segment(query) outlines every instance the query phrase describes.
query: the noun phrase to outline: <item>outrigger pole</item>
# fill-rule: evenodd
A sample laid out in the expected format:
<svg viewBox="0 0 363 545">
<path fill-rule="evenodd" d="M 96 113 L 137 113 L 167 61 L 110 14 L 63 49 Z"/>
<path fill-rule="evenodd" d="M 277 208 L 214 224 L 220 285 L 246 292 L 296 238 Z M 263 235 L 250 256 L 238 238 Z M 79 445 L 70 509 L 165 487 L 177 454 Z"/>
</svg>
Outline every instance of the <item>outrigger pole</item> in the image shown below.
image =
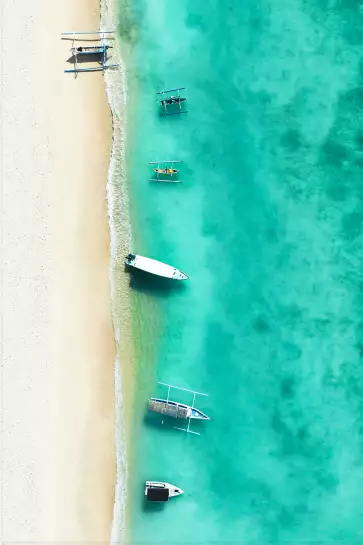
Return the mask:
<svg viewBox="0 0 363 545">
<path fill-rule="evenodd" d="M 175 88 L 177 89 L 172 89 L 159 92 L 155 93 L 158 95 L 160 94 L 162 95 L 166 93 L 171 92 L 183 90 L 187 89 L 185 88 Z"/>
<path fill-rule="evenodd" d="M 78 32 L 72 31 L 74 32 L 64 32 L 60 34 L 63 35 L 89 35 L 108 34 L 112 34 L 116 32 L 114 31 L 82 31 Z"/>
<path fill-rule="evenodd" d="M 101 67 L 81 68 L 77 68 L 78 65 L 76 64 L 74 69 L 68 69 L 64 70 L 64 73 L 71 73 L 86 72 L 90 72 L 103 71 L 110 68 L 115 68 L 119 66 L 118 64 L 109 65 Z"/>
<path fill-rule="evenodd" d="M 161 161 L 149 162 L 149 164 L 156 164 L 160 165 L 158 164 L 173 163 L 181 163 L 184 161 L 180 160 L 164 160 L 166 161 Z"/>
</svg>

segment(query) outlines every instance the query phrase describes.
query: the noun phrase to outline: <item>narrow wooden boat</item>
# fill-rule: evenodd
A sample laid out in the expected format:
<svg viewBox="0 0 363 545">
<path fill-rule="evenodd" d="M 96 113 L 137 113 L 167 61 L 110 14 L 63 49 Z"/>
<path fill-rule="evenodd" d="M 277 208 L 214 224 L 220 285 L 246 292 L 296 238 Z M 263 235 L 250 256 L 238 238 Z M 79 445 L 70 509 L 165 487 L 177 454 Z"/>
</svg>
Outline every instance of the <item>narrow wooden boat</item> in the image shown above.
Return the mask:
<svg viewBox="0 0 363 545">
<path fill-rule="evenodd" d="M 97 55 L 97 54 L 101 55 L 105 55 L 108 50 L 108 49 L 112 48 L 112 46 L 106 45 L 98 45 L 96 46 L 84 46 L 72 47 L 71 51 L 73 54 L 82 55 Z"/>
<path fill-rule="evenodd" d="M 151 398 L 149 402 L 149 410 L 163 415 L 178 419 L 182 419 L 207 420 L 211 420 L 206 414 L 192 406 L 173 401 L 166 399 L 155 398 Z"/>
<path fill-rule="evenodd" d="M 159 174 L 172 175 L 176 174 L 180 171 L 178 169 L 166 168 L 156 168 L 154 169 L 153 169 L 155 173 Z"/>
<path fill-rule="evenodd" d="M 205 421 L 210 419 L 207 415 L 198 409 L 195 408 L 195 404 L 196 396 L 200 395 L 201 396 L 207 397 L 207 394 L 169 384 L 167 383 L 159 382 L 157 383 L 168 388 L 167 399 L 151 397 L 149 401 L 149 411 L 157 413 L 162 416 L 161 424 L 164 424 L 164 416 L 187 421 L 186 427 L 172 426 L 176 429 L 197 435 L 201 435 L 199 433 L 190 429 L 192 420 L 195 421 Z M 171 390 L 175 389 L 193 394 L 192 403 L 189 405 L 171 400 Z"/>
</svg>

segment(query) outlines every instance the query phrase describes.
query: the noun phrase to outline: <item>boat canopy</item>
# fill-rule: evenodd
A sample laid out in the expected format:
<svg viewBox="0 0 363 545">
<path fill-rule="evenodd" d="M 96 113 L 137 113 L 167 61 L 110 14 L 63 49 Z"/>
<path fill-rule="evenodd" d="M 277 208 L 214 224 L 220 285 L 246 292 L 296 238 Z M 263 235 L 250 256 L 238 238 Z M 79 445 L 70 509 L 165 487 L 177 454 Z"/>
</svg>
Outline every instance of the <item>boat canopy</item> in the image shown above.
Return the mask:
<svg viewBox="0 0 363 545">
<path fill-rule="evenodd" d="M 170 493 L 168 488 L 156 488 L 150 487 L 152 488 L 147 488 L 147 500 L 153 502 L 165 502 L 169 500 L 169 497 Z"/>
</svg>

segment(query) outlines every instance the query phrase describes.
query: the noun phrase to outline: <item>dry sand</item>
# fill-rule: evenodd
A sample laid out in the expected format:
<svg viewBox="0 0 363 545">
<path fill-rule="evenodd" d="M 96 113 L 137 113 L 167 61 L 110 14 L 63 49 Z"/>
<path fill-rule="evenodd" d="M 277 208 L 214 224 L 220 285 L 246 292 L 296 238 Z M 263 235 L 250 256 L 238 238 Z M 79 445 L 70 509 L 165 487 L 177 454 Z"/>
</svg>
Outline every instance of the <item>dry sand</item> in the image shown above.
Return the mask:
<svg viewBox="0 0 363 545">
<path fill-rule="evenodd" d="M 72 75 L 63 74 L 70 44 L 59 39 L 62 31 L 99 29 L 99 0 L 1 0 L 1 24 L 2 39 L 2 197 L 1 216 L 2 238 L 1 272 L 2 350 L 2 448 L 1 541 L 33 542 L 109 542 L 115 478 L 113 385 L 115 350 L 110 310 L 110 296 L 108 276 L 109 256 L 109 235 L 107 222 L 106 183 L 111 145 L 111 120 L 101 73 L 81 74 L 76 81 Z"/>
</svg>

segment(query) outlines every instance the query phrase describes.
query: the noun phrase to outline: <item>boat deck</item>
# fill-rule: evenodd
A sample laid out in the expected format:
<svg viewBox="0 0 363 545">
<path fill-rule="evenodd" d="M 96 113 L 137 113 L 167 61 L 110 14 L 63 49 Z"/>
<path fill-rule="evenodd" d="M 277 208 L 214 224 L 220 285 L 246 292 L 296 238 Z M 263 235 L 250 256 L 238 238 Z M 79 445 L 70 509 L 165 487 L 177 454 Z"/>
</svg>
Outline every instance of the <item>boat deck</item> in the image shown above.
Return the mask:
<svg viewBox="0 0 363 545">
<path fill-rule="evenodd" d="M 163 401 L 151 399 L 149 402 L 149 410 L 167 416 L 178 419 L 188 419 L 188 407 L 184 407 L 179 405 L 172 405 Z"/>
</svg>

